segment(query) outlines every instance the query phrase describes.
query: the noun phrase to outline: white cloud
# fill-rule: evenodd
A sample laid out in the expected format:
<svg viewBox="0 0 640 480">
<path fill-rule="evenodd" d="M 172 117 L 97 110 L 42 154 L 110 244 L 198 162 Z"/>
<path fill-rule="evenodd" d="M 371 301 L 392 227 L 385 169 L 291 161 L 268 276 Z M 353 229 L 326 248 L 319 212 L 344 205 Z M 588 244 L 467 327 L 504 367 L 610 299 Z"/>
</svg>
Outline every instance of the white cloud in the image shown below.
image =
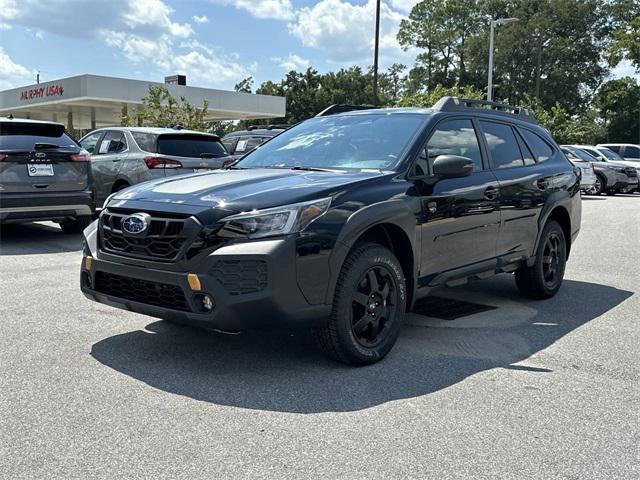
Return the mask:
<svg viewBox="0 0 640 480">
<path fill-rule="evenodd" d="M 295 15 L 294 9 L 291 0 L 212 0 L 214 3 L 222 5 L 231 5 L 237 8 L 242 9 L 247 11 L 257 18 L 284 20 L 292 20 Z"/>
<path fill-rule="evenodd" d="M 284 69 L 288 71 L 294 70 L 299 71 L 306 70 L 310 65 L 310 61 L 295 54 L 290 53 L 285 57 L 272 57 L 271 60 L 275 62 Z"/>
<path fill-rule="evenodd" d="M 193 32 L 191 26 L 186 23 L 182 24 L 172 21 L 170 16 L 173 11 L 170 7 L 160 0 L 133 0 L 129 2 L 129 9 L 124 13 L 123 18 L 124 22 L 131 28 L 137 30 L 142 30 L 148 28 L 152 31 L 159 30 L 163 33 L 178 37 L 189 37 Z"/>
<path fill-rule="evenodd" d="M 611 76 L 615 79 L 622 78 L 627 76 L 635 78 L 640 79 L 640 71 L 637 70 L 629 60 L 624 60 L 611 70 Z"/>
<path fill-rule="evenodd" d="M 411 11 L 414 6 L 422 0 L 390 0 L 390 3 L 393 8 L 407 14 Z"/>
<path fill-rule="evenodd" d="M 197 24 L 202 24 L 207 23 L 209 22 L 209 18 L 205 15 L 200 16 L 194 15 L 192 18 L 193 21 Z"/>
<path fill-rule="evenodd" d="M 35 76 L 35 72 L 13 61 L 1 46 L 0 48 L 0 65 L 3 65 L 0 69 L 0 90 L 11 88 L 30 83 L 34 83 Z"/>
<path fill-rule="evenodd" d="M 295 21 L 289 24 L 289 32 L 301 41 L 303 46 L 315 48 L 324 52 L 330 62 L 347 64 L 352 63 L 372 62 L 374 40 L 376 0 L 369 0 L 364 4 L 353 4 L 344 0 L 321 0 L 312 7 L 304 7 L 299 10 Z M 381 51 L 380 55 L 383 63 L 392 63 L 410 58 L 411 54 L 402 51 L 396 39 L 399 23 L 406 16 L 383 3 L 381 9 L 380 42 Z"/>
</svg>

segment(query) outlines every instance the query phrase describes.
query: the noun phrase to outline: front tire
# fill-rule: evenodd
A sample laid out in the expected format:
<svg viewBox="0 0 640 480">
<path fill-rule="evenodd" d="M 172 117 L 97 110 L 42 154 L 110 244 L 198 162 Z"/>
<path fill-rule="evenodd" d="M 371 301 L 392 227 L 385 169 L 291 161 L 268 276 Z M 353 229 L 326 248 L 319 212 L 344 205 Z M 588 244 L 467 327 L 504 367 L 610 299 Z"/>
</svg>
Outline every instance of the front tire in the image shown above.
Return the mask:
<svg viewBox="0 0 640 480">
<path fill-rule="evenodd" d="M 75 234 L 80 233 L 93 222 L 93 217 L 89 215 L 82 215 L 84 216 L 79 216 L 72 220 L 65 220 L 59 223 L 62 231 L 67 234 Z"/>
<path fill-rule="evenodd" d="M 596 174 L 596 182 L 593 187 L 592 194 L 595 195 L 600 195 L 606 191 L 607 186 L 605 177 L 599 174 Z"/>
<path fill-rule="evenodd" d="M 405 316 L 407 297 L 406 284 L 401 265 L 393 253 L 383 246 L 368 243 L 356 246 L 348 255 L 341 270 L 336 286 L 332 312 L 328 322 L 325 326 L 315 328 L 314 333 L 321 350 L 330 357 L 345 364 L 359 366 L 372 364 L 384 358 L 396 342 Z"/>
<path fill-rule="evenodd" d="M 516 285 L 524 296 L 533 299 L 546 299 L 554 296 L 561 286 L 565 269 L 567 252 L 564 231 L 558 222 L 550 219 L 544 227 L 536 253 L 536 260 L 533 266 L 523 268 L 515 272 Z"/>
</svg>

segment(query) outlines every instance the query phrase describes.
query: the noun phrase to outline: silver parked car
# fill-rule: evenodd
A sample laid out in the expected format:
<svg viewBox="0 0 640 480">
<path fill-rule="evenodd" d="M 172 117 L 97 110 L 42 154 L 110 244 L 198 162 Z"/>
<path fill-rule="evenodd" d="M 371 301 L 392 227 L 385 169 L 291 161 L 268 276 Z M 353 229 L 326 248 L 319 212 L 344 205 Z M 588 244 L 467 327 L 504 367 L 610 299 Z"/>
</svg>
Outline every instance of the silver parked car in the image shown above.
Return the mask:
<svg viewBox="0 0 640 480">
<path fill-rule="evenodd" d="M 572 164 L 581 169 L 581 179 L 580 186 L 582 191 L 588 194 L 595 193 L 596 188 L 596 184 L 598 180 L 596 175 L 592 161 L 593 161 L 588 154 L 579 155 L 576 151 L 566 147 L 561 147 L 561 150 Z"/>
<path fill-rule="evenodd" d="M 91 155 L 91 166 L 97 194 L 97 205 L 101 206 L 109 195 L 131 185 L 156 178 L 220 168 L 228 161 L 232 159 L 217 135 L 187 130 L 166 128 L 130 127 L 110 127 L 96 130 L 83 137 L 79 142 Z"/>
<path fill-rule="evenodd" d="M 609 143 L 605 144 L 599 144 L 595 147 L 605 147 L 613 151 L 626 161 L 634 162 L 638 165 L 640 165 L 640 145 L 636 144 L 614 143 Z"/>
<path fill-rule="evenodd" d="M 64 233 L 78 233 L 91 223 L 95 210 L 95 205 L 89 165 L 89 154 L 71 137 L 66 133 L 64 125 L 58 123 L 14 118 L 0 118 L 0 224 L 50 220 L 59 223 Z"/>
<path fill-rule="evenodd" d="M 589 145 L 572 145 L 568 147 L 587 153 L 594 158 L 593 163 L 594 169 L 600 181 L 596 185 L 597 189 L 597 193 L 606 193 L 610 195 L 617 193 L 627 193 L 632 192 L 638 189 L 638 169 L 629 166 L 613 152 L 603 147 L 597 147 Z"/>
</svg>

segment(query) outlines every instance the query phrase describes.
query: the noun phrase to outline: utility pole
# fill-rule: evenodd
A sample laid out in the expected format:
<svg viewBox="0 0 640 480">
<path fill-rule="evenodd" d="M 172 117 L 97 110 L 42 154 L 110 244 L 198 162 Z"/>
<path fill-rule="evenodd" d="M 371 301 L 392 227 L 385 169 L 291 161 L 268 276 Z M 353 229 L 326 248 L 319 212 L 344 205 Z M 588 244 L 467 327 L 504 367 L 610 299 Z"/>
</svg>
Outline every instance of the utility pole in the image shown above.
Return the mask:
<svg viewBox="0 0 640 480">
<path fill-rule="evenodd" d="M 373 86 L 373 105 L 377 107 L 378 101 L 378 68 L 379 46 L 380 15 L 381 0 L 377 0 L 376 5 L 375 37 L 374 58 Z"/>
</svg>

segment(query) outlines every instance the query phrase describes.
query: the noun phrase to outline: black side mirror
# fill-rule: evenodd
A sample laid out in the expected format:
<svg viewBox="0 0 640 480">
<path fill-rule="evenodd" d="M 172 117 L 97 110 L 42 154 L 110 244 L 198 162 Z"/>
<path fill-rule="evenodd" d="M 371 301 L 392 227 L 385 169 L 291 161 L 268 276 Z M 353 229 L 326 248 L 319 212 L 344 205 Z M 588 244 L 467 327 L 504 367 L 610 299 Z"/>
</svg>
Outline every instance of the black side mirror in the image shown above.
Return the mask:
<svg viewBox="0 0 640 480">
<path fill-rule="evenodd" d="M 470 158 L 456 155 L 440 155 L 433 161 L 433 171 L 434 175 L 444 178 L 452 178 L 463 177 L 471 175 L 474 165 L 473 161 Z"/>
</svg>

